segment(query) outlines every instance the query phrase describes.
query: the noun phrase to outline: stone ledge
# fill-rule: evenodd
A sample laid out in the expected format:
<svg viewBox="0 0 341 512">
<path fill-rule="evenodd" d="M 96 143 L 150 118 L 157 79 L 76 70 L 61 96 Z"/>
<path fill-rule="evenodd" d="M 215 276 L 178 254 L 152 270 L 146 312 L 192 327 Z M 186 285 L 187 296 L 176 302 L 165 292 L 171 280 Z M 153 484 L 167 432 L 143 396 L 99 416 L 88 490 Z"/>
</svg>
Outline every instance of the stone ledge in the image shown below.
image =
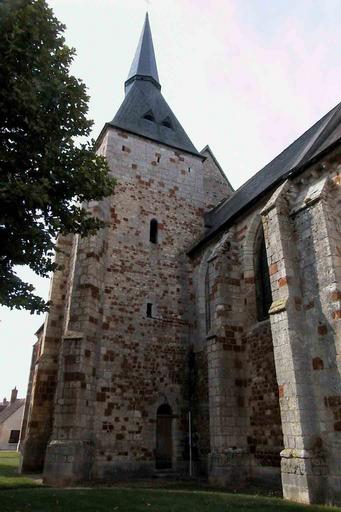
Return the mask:
<svg viewBox="0 0 341 512">
<path fill-rule="evenodd" d="M 270 308 L 269 311 L 269 315 L 273 315 L 281 312 L 286 311 L 287 308 L 288 298 L 284 298 L 276 300 L 272 303 Z"/>
</svg>

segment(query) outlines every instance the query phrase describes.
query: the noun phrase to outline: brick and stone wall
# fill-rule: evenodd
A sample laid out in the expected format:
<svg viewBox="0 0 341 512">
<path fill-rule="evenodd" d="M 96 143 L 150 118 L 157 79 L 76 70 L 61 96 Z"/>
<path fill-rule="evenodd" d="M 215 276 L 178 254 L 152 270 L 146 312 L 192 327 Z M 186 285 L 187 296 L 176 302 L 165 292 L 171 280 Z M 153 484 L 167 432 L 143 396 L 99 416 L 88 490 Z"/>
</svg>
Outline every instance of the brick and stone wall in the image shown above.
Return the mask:
<svg viewBox="0 0 341 512">
<path fill-rule="evenodd" d="M 69 286 L 70 254 L 72 243 L 72 237 L 60 236 L 57 244 L 58 250 L 56 257 L 56 262 L 61 268 L 55 272 L 52 279 L 49 299 L 53 304 L 44 324 L 43 330 L 39 335 L 38 343 L 33 354 L 30 372 L 29 385 L 24 422 L 24 438 L 22 437 L 20 442 L 21 460 L 20 466 L 22 471 L 42 471 L 47 443 L 51 435 L 55 401 L 54 400 L 57 381 L 58 365 L 65 309 L 65 298 Z"/>
<path fill-rule="evenodd" d="M 39 354 L 34 366 L 23 450 L 22 470 L 43 469 L 46 481 L 58 484 L 80 480 L 120 478 L 124 475 L 151 475 L 155 470 L 157 438 L 157 411 L 162 404 L 172 411 L 172 469 L 184 474 L 189 471 L 189 410 L 191 414 L 193 471 L 197 474 L 208 472 L 211 482 L 237 484 L 256 477 L 267 481 L 281 470 L 284 497 L 303 502 L 341 503 L 340 441 L 341 423 L 340 333 L 341 305 L 340 150 L 336 150 L 267 194 L 189 258 L 186 253 L 204 233 L 203 212 L 231 192 L 230 184 L 221 182 L 223 175 L 211 154 L 202 156 L 187 154 L 109 127 L 100 142 L 99 151 L 106 156 L 118 183 L 112 197 L 88 207 L 108 224 L 91 238 L 60 237 L 58 259 L 61 267 L 53 277 L 51 291 L 52 306 L 44 327 Z M 260 321 L 257 294 L 259 237 L 263 228 L 272 297 L 270 317 Z M 157 244 L 150 240 L 151 220 L 158 221 Z"/>
<path fill-rule="evenodd" d="M 283 448 L 283 442 L 272 338 L 269 319 L 258 323 L 255 284 L 255 255 L 257 234 L 261 225 L 261 203 L 226 232 L 224 232 L 193 258 L 195 291 L 196 298 L 197 344 L 202 351 L 207 351 L 209 400 L 210 442 L 209 471 L 211 482 L 237 485 L 249 478 L 259 478 L 272 479 L 273 474 L 279 474 L 280 453 Z M 209 305 L 207 303 L 207 280 L 205 289 L 205 275 L 209 272 Z M 207 325 L 206 312 L 209 306 L 211 323 Z"/>
<path fill-rule="evenodd" d="M 203 213 L 212 193 L 204 188 L 203 157 L 180 152 L 137 136 L 109 128 L 100 143 L 99 152 L 106 155 L 110 167 L 118 182 L 112 197 L 99 203 L 91 203 L 88 207 L 108 224 L 96 236 L 85 239 L 68 239 L 67 263 L 62 271 L 56 273 L 52 285 L 53 305 L 47 320 L 49 336 L 44 337 L 41 358 L 45 358 L 50 346 L 55 348 L 53 364 L 55 390 L 50 388 L 54 398 L 44 402 L 44 412 L 53 425 L 47 436 L 39 438 L 44 450 L 49 439 L 44 466 L 44 478 L 51 483 L 64 483 L 93 478 L 110 479 L 130 475 L 150 474 L 155 470 L 156 416 L 159 405 L 168 404 L 172 411 L 172 469 L 182 472 L 188 472 L 188 412 L 190 405 L 188 385 L 193 386 L 194 416 L 207 412 L 207 368 L 205 354 L 195 357 L 195 380 L 190 383 L 188 360 L 193 342 L 194 316 L 194 298 L 190 263 L 185 251 L 203 234 Z M 208 448 L 208 423 L 193 417 L 193 450 L 195 471 L 205 470 Z M 32 428 L 39 415 L 38 377 L 33 386 L 29 424 Z M 158 224 L 157 244 L 150 241 L 150 223 L 155 218 Z M 217 201 L 230 189 L 227 181 L 220 188 Z M 215 172 L 221 177 L 219 169 L 212 164 L 212 180 Z M 25 450 L 23 459 L 25 467 L 29 452 Z M 147 304 L 151 305 L 150 315 L 147 314 Z"/>
<path fill-rule="evenodd" d="M 338 461 L 340 459 L 337 403 L 341 388 L 338 348 L 340 341 L 339 327 L 340 251 L 341 246 L 339 173 L 341 169 L 340 150 L 336 150 L 321 161 L 317 162 L 296 178 L 283 184 L 273 195 L 263 211 L 263 218 L 269 262 L 273 267 L 272 279 L 273 304 L 271 310 L 271 326 L 274 340 L 276 364 L 285 448 L 282 453 L 282 476 L 284 496 L 290 499 L 306 502 L 340 503 L 341 477 Z"/>
<path fill-rule="evenodd" d="M 227 182 L 226 178 L 215 158 L 210 148 L 207 145 L 202 152 L 203 156 L 206 158 L 203 163 L 203 184 L 205 192 L 205 205 L 207 210 L 208 210 L 216 206 L 220 200 L 225 199 L 233 193 L 233 189 L 229 182 Z"/>
</svg>

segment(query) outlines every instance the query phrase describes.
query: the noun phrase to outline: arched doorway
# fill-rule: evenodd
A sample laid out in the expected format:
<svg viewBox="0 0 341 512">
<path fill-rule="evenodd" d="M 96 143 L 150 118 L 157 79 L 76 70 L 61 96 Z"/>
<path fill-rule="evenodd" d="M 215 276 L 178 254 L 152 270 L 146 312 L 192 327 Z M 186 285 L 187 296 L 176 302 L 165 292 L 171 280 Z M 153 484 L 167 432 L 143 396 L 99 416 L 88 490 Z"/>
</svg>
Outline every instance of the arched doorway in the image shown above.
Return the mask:
<svg viewBox="0 0 341 512">
<path fill-rule="evenodd" d="M 172 444 L 172 411 L 171 407 L 167 404 L 162 404 L 157 410 L 156 433 L 156 469 L 170 469 L 172 466 L 172 453 L 173 449 Z"/>
</svg>

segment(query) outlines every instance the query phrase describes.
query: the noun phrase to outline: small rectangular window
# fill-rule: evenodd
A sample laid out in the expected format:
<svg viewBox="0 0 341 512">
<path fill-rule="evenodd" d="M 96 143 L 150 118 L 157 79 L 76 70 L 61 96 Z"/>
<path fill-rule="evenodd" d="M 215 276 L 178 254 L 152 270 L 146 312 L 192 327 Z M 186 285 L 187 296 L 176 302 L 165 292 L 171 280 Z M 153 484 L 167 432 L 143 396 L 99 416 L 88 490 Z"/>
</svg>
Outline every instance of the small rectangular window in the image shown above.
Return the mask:
<svg viewBox="0 0 341 512">
<path fill-rule="evenodd" d="M 146 314 L 148 318 L 152 318 L 152 303 L 147 303 L 147 307 Z"/>
<path fill-rule="evenodd" d="M 17 444 L 19 441 L 20 430 L 11 430 L 9 440 L 8 442 L 12 444 Z"/>
<path fill-rule="evenodd" d="M 158 234 L 158 223 L 156 219 L 152 219 L 150 222 L 150 242 L 154 244 L 158 243 L 157 242 Z"/>
</svg>

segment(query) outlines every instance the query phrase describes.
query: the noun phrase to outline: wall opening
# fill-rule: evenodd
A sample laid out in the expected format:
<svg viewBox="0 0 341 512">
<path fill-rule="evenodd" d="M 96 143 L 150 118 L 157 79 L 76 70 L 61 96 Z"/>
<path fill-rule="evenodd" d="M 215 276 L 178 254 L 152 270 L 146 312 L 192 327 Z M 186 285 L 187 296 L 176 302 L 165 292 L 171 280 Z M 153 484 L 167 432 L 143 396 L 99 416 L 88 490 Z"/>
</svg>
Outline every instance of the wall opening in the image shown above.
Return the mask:
<svg viewBox="0 0 341 512">
<path fill-rule="evenodd" d="M 158 223 L 156 219 L 152 219 L 150 222 L 150 242 L 156 244 L 158 240 Z"/>
<path fill-rule="evenodd" d="M 155 455 L 156 469 L 172 469 L 172 464 L 173 447 L 172 438 L 172 422 L 173 416 L 171 407 L 167 404 L 162 404 L 157 410 L 156 433 L 156 450 Z"/>
<path fill-rule="evenodd" d="M 256 300 L 257 310 L 257 320 L 262 321 L 269 318 L 269 311 L 272 301 L 271 285 L 270 280 L 266 249 L 264 234 L 262 224 L 258 231 L 255 242 L 254 259 L 255 281 Z"/>
<path fill-rule="evenodd" d="M 147 319 L 148 318 L 152 318 L 152 303 L 147 303 L 146 312 Z"/>
<path fill-rule="evenodd" d="M 211 295 L 212 289 L 211 291 L 212 285 L 211 280 L 212 280 L 210 264 L 208 262 L 205 277 L 205 307 L 206 329 L 206 334 L 208 334 L 211 328 L 212 324 L 212 316 L 211 312 L 212 304 Z"/>
</svg>

